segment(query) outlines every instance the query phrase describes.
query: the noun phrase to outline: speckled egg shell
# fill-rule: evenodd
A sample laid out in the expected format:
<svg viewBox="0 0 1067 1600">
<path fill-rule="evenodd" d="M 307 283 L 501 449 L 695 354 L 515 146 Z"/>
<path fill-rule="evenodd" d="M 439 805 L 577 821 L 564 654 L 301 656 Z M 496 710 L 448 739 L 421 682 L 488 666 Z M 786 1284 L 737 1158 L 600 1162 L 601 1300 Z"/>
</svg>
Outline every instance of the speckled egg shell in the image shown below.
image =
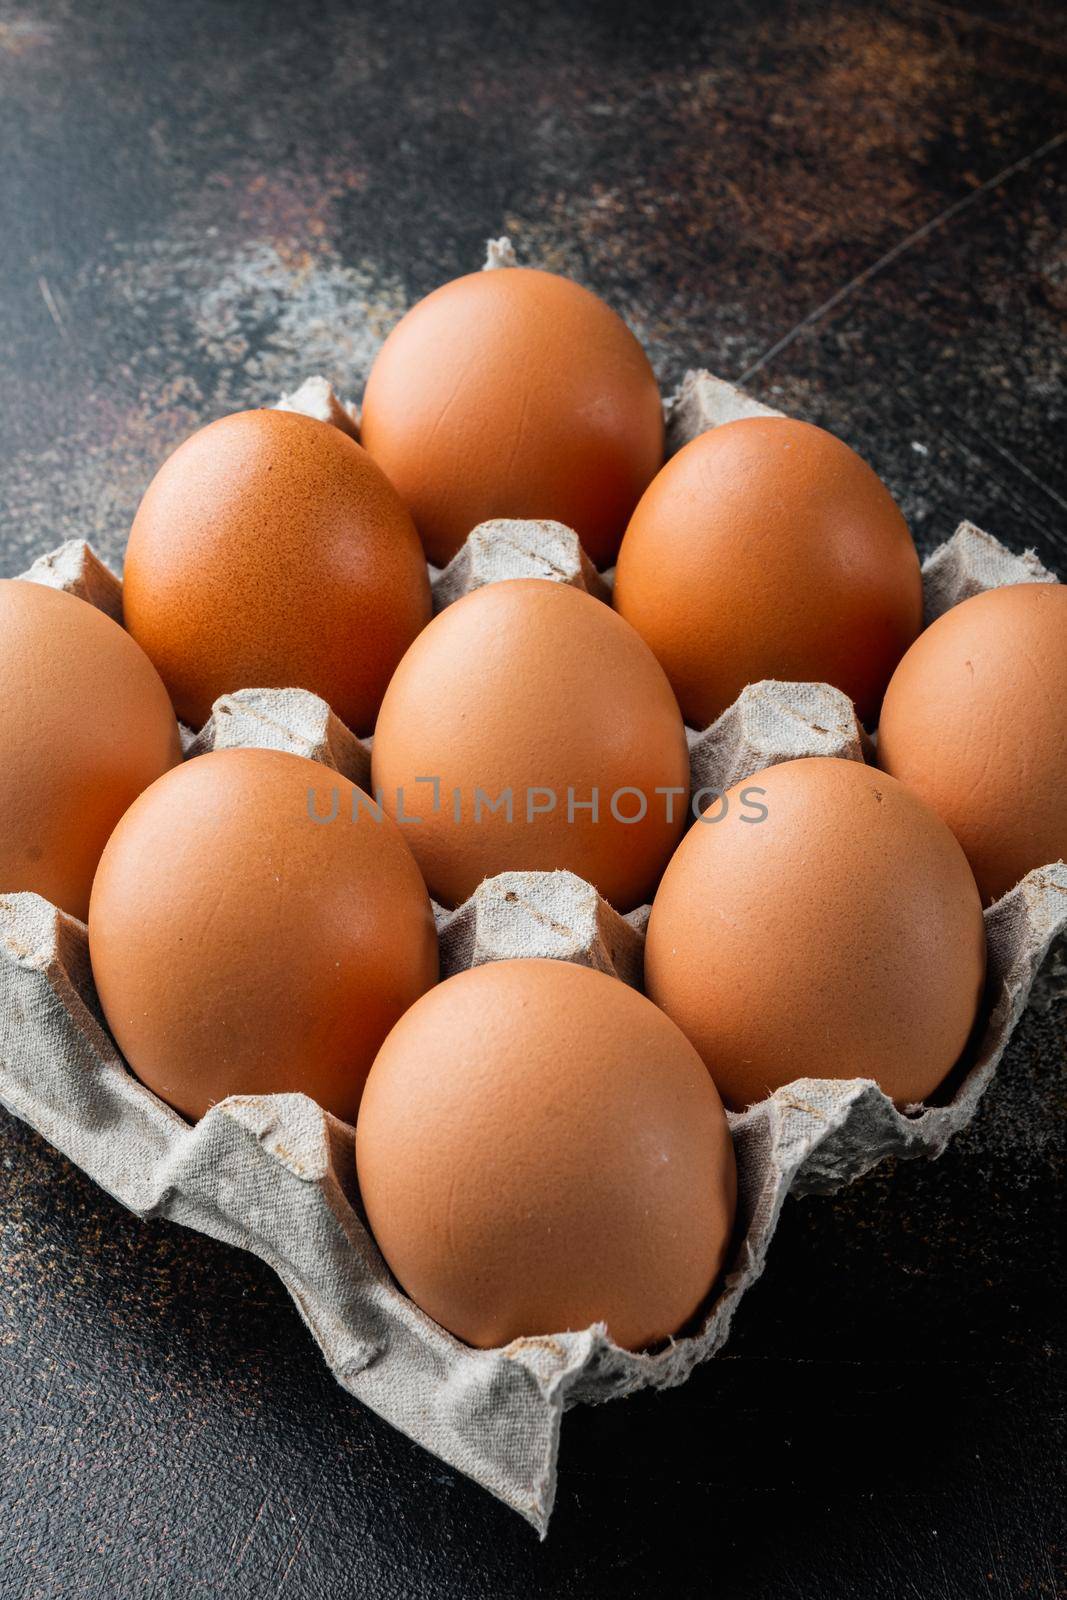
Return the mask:
<svg viewBox="0 0 1067 1600">
<path fill-rule="evenodd" d="M 905 521 L 887 489 L 868 465 L 843 442 L 811 424 L 779 418 L 751 418 L 716 427 L 690 443 L 658 474 L 636 508 L 619 553 L 613 604 L 647 641 L 668 673 L 688 724 L 703 729 L 731 704 L 745 686 L 763 679 L 828 682 L 848 694 L 865 724 L 873 725 L 888 678 L 922 624 L 922 590 L 918 557 Z"/>
<path fill-rule="evenodd" d="M 363 449 L 337 428 L 295 413 L 257 409 L 228 416 L 195 433 L 162 465 L 141 503 L 131 531 L 125 566 L 124 603 L 126 625 L 157 666 L 182 720 L 199 728 L 219 695 L 247 687 L 299 687 L 319 694 L 354 732 L 369 732 L 391 672 L 430 614 L 428 574 L 413 523 L 394 488 Z"/>
<path fill-rule="evenodd" d="M 977 1014 L 984 982 L 986 945 L 980 897 L 965 856 L 945 824 L 902 784 L 857 762 L 815 757 L 776 765 L 736 786 L 704 815 L 723 819 L 695 823 L 665 872 L 653 905 L 646 941 L 645 988 L 697 1047 L 728 1105 L 739 1110 L 799 1077 L 872 1078 L 900 1105 L 922 1101 L 936 1089 L 962 1054 Z"/>
<path fill-rule="evenodd" d="M 537 960 L 486 964 L 446 981 L 407 1012 L 388 1037 L 372 1068 L 357 1126 L 357 1166 L 362 1197 L 376 1241 L 403 1289 L 431 1316 L 466 1342 L 483 1348 L 603 1322 L 619 1344 L 637 1350 L 678 1332 L 701 1307 L 724 1266 L 734 1218 L 736 1179 L 733 1150 L 721 1101 L 695 1050 L 654 1005 L 612 977 L 568 963 Z"/>
<path fill-rule="evenodd" d="M 475 525 L 492 518 L 556 519 L 576 531 L 596 565 L 612 562 L 633 506 L 663 461 L 663 418 L 657 382 L 642 348 L 619 317 L 597 297 L 565 277 L 518 268 L 475 273 L 446 284 L 416 305 L 391 333 L 373 365 L 361 413 L 363 442 L 409 504 L 430 560 L 441 566 L 457 551 Z"/>
<path fill-rule="evenodd" d="M 964 848 L 985 900 L 996 900 L 1033 868 L 1067 858 L 1067 587 L 1029 583 L 989 590 L 947 611 L 924 632 L 901 661 L 888 688 L 879 725 L 878 764 L 908 786 L 944 819 Z"/>
<path fill-rule="evenodd" d="M 441 613 L 412 645 L 389 686 L 376 729 L 373 751 L 373 783 L 390 815 L 409 819 L 403 830 L 435 898 L 447 906 L 462 903 L 484 877 L 508 870 L 569 869 L 590 882 L 616 907 L 626 910 L 648 898 L 684 826 L 689 780 L 688 755 L 681 716 L 668 682 L 648 647 L 608 606 L 582 592 L 544 579 L 497 582 L 473 592 Z M 513 813 L 488 807 L 508 790 Z M 594 787 L 600 792 L 596 820 L 589 807 Z M 671 799 L 655 792 L 663 787 L 676 791 Z"/>
<path fill-rule="evenodd" d="M 81 599 L 34 583 L 0 580 L 0 894 L 32 890 L 82 920 L 86 917 L 93 875 L 109 834 L 133 800 L 182 757 L 177 723 L 164 686 L 144 652 L 114 621 Z"/>
<path fill-rule="evenodd" d="M 247 748 L 193 758 L 151 787 L 123 818 L 104 852 L 91 896 L 89 939 L 94 977 L 107 1022 L 131 1068 L 154 1092 L 192 1120 L 227 1095 L 301 1091 L 344 1120 L 353 1121 L 372 1058 L 395 1021 L 438 977 L 437 945 L 430 903 L 415 863 L 397 829 L 386 817 L 376 821 L 370 799 L 341 776 L 299 755 Z"/>
</svg>

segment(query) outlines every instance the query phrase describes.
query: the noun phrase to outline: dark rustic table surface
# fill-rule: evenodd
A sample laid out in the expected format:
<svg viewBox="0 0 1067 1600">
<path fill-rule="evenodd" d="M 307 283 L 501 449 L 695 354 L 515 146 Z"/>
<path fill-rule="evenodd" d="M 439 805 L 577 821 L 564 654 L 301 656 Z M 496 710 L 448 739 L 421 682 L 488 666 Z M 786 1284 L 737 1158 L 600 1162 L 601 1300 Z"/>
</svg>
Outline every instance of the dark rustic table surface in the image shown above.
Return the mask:
<svg viewBox="0 0 1067 1600">
<path fill-rule="evenodd" d="M 522 260 L 577 275 L 619 307 L 649 347 L 665 387 L 699 363 L 848 438 L 892 485 L 925 549 L 966 517 L 1066 568 L 1067 41 L 1057 0 L 850 3 L 500 3 L 306 4 L 0 0 L 0 576 L 68 537 L 88 537 L 116 563 L 142 487 L 165 454 L 202 420 L 274 397 L 312 370 L 357 393 L 381 335 L 414 297 L 480 262 L 486 236 L 510 233 Z M 764 1280 L 745 1301 L 728 1351 L 679 1390 L 570 1414 L 565 1423 L 558 1505 L 548 1541 L 346 1397 L 332 1381 L 278 1282 L 256 1261 L 169 1225 L 137 1223 L 26 1128 L 0 1113 L 0 1600 L 134 1597 L 701 1596 L 875 1600 L 1054 1596 L 1062 1569 L 1063 1368 L 1058 1363 L 1066 1005 L 1028 1014 L 974 1125 L 938 1163 L 886 1167 L 837 1198 L 788 1205 Z"/>
</svg>

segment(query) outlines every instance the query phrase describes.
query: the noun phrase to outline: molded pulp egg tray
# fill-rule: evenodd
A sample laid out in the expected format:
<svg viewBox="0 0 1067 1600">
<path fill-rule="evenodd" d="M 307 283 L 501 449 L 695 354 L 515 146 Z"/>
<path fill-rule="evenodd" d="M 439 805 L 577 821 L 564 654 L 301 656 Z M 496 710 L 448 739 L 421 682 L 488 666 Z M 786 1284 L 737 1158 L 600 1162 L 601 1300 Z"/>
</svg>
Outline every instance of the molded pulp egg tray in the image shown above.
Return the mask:
<svg viewBox="0 0 1067 1600">
<path fill-rule="evenodd" d="M 0 1099 L 127 1208 L 143 1216 L 163 1216 L 261 1256 L 281 1277 L 340 1384 L 403 1432 L 495 1494 L 544 1533 L 553 1505 L 561 1415 L 568 1406 L 680 1383 L 725 1344 L 738 1301 L 762 1270 L 785 1196 L 831 1191 L 861 1176 L 884 1157 L 937 1156 L 970 1118 L 997 1065 L 1052 943 L 1067 929 L 1067 868 L 1059 862 L 1034 871 L 986 913 L 990 977 L 982 1028 L 935 1104 L 899 1112 L 870 1079 L 804 1079 L 731 1119 L 739 1173 L 738 1221 L 733 1262 L 697 1331 L 649 1354 L 623 1351 L 597 1326 L 483 1351 L 467 1348 L 424 1315 L 394 1284 L 361 1216 L 355 1181 L 352 1131 L 300 1094 L 230 1098 L 192 1127 L 131 1076 L 104 1024 L 93 987 L 85 926 L 31 893 L 0 897 Z M 443 977 L 488 960 L 546 956 L 588 964 L 640 987 L 646 907 L 622 917 L 570 872 L 505 874 L 486 881 L 463 907 L 438 914 Z M 753 685 L 706 731 L 690 734 L 693 786 L 720 790 L 775 762 L 813 754 L 862 760 L 869 745 L 844 694 L 824 685 L 766 682 Z M 205 729 L 184 739 L 187 759 L 214 748 L 261 746 L 296 751 L 369 785 L 369 752 L 314 695 L 301 691 L 248 689 L 220 698 Z M 432 573 L 435 610 L 483 583 L 535 575 L 608 594 L 569 530 L 553 523 L 499 522 L 476 529 L 444 573 Z M 1018 557 L 966 522 L 923 566 L 928 621 L 975 592 L 1007 583 L 1055 581 L 1030 553 Z M 768 410 L 705 372 L 691 372 L 667 408 L 669 449 L 722 422 Z M 71 543 L 36 562 L 25 579 L 67 589 L 121 620 L 121 585 L 85 544 Z M 281 402 L 356 432 L 355 416 L 319 378 Z M 508 252 L 495 246 L 489 265 L 508 264 Z"/>
</svg>

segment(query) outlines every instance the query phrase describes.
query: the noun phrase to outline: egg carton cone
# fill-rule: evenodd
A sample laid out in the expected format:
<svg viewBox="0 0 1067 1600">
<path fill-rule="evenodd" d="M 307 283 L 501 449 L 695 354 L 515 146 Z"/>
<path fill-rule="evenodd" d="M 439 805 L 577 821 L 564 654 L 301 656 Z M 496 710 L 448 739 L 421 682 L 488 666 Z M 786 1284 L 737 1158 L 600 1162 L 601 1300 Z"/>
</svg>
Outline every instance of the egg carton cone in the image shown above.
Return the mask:
<svg viewBox="0 0 1067 1600">
<path fill-rule="evenodd" d="M 299 1094 L 227 1098 L 192 1127 L 131 1076 L 106 1028 L 93 986 L 85 926 L 33 894 L 0 895 L 0 1103 L 32 1126 L 127 1208 L 144 1217 L 164 1217 L 259 1255 L 282 1279 L 340 1385 L 396 1427 L 519 1512 L 543 1535 L 551 1515 L 562 1413 L 570 1406 L 678 1384 L 726 1342 L 738 1301 L 761 1273 L 786 1196 L 832 1192 L 888 1157 L 936 1156 L 975 1113 L 1051 948 L 1067 929 L 1067 870 L 1061 862 L 1036 870 L 985 914 L 989 960 L 988 998 L 979 1035 L 935 1104 L 898 1110 L 872 1081 L 860 1077 L 799 1080 L 731 1120 L 739 1174 L 738 1220 L 731 1266 L 695 1331 L 647 1354 L 620 1350 L 601 1325 L 513 1342 L 500 1350 L 471 1350 L 434 1323 L 396 1287 L 365 1225 L 355 1182 L 353 1130 Z M 647 906 L 622 917 L 572 873 L 508 873 L 488 880 L 457 910 L 435 907 L 444 975 L 493 960 L 541 956 L 587 964 L 640 988 Z M 845 696 L 825 685 L 765 682 L 750 686 L 708 730 L 688 730 L 693 791 L 719 792 L 770 764 L 808 755 L 863 760 L 869 744 Z M 218 699 L 206 727 L 184 739 L 187 760 L 212 749 L 264 747 L 294 751 L 367 785 L 370 741 L 357 739 L 319 698 L 303 690 L 249 688 Z M 484 524 L 436 581 L 439 608 L 486 582 L 531 575 L 604 593 L 571 532 L 555 523 Z M 1018 556 L 966 523 L 923 568 L 931 614 L 998 583 L 1054 581 L 1032 555 Z M 86 545 L 75 542 L 38 561 L 24 578 L 60 587 L 121 618 L 121 585 Z M 676 444 L 735 415 L 745 397 L 708 374 L 694 373 L 667 409 Z M 353 415 L 321 381 L 289 398 L 326 419 Z M 1044 1004 L 1063 991 L 1063 951 L 1045 969 Z"/>
<path fill-rule="evenodd" d="M 516 577 L 538 577 L 570 585 L 601 599 L 609 598 L 609 587 L 585 553 L 574 531 L 557 522 L 510 519 L 493 519 L 475 527 L 450 563 L 441 570 L 430 567 L 432 601 L 435 614 L 466 594 L 493 582 Z"/>
<path fill-rule="evenodd" d="M 290 394 L 284 395 L 276 402 L 274 409 L 297 413 L 336 426 L 358 442 L 360 436 L 360 421 L 358 409 L 354 403 L 342 401 L 328 381 L 322 376 L 312 375 Z"/>
</svg>

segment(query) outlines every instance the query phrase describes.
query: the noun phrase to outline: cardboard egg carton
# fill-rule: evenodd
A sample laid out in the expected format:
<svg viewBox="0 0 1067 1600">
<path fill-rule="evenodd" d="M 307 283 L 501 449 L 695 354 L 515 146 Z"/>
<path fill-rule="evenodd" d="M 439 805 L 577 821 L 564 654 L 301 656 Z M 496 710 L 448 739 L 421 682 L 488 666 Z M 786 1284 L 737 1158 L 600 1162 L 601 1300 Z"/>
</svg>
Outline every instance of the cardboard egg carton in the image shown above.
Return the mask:
<svg viewBox="0 0 1067 1600">
<path fill-rule="evenodd" d="M 460 1343 L 419 1310 L 394 1284 L 362 1219 L 355 1180 L 353 1132 L 301 1094 L 229 1098 L 192 1127 L 131 1076 L 106 1029 L 93 986 L 85 926 L 33 894 L 0 895 L 0 1103 L 28 1122 L 121 1203 L 142 1216 L 163 1216 L 259 1255 L 283 1280 L 340 1385 L 397 1427 L 518 1511 L 543 1535 L 552 1509 L 561 1417 L 569 1405 L 678 1384 L 725 1344 L 739 1299 L 761 1273 L 786 1196 L 829 1191 L 854 1180 L 886 1156 L 936 1156 L 971 1116 L 1005 1049 L 1050 947 L 1067 929 L 1067 870 L 1061 862 L 1033 872 L 986 913 L 990 986 L 982 1030 L 935 1104 L 899 1111 L 869 1079 L 804 1079 L 730 1119 L 740 1176 L 736 1241 L 730 1269 L 695 1330 L 648 1354 L 621 1350 L 600 1325 L 478 1352 Z M 588 964 L 640 988 L 647 906 L 622 917 L 573 873 L 500 874 L 454 911 L 435 906 L 444 977 L 494 959 L 544 957 Z M 810 755 L 862 760 L 870 747 L 845 695 L 825 685 L 765 682 L 750 686 L 708 730 L 688 730 L 693 789 L 722 790 L 773 763 Z M 187 760 L 212 749 L 264 746 L 300 753 L 366 786 L 370 781 L 369 741 L 357 739 L 317 697 L 299 689 L 248 689 L 220 697 L 205 728 L 183 740 Z M 484 583 L 531 575 L 607 594 L 571 532 L 556 523 L 485 523 L 433 583 L 437 610 Z M 1016 556 L 968 523 L 924 564 L 930 617 L 980 589 L 1021 581 L 1055 581 L 1031 555 Z M 35 563 L 25 578 L 63 588 L 121 617 L 121 585 L 85 544 L 71 543 Z M 696 372 L 666 409 L 672 446 L 756 406 L 728 384 Z M 284 403 L 355 432 L 356 417 L 321 380 L 302 386 Z"/>
</svg>

